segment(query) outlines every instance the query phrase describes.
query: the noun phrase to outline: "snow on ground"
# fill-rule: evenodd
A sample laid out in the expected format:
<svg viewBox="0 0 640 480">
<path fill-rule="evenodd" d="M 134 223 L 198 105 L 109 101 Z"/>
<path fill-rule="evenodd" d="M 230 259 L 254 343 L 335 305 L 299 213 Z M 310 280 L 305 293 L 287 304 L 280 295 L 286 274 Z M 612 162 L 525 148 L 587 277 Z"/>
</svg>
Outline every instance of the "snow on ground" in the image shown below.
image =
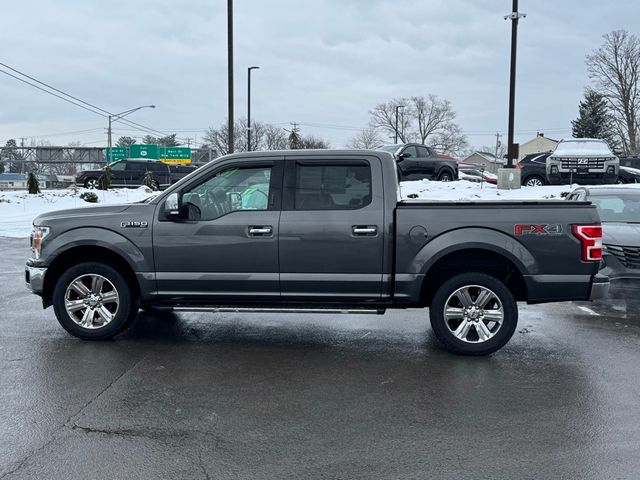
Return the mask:
<svg viewBox="0 0 640 480">
<path fill-rule="evenodd" d="M 477 201 L 482 200 L 486 201 L 533 200 L 563 200 L 562 194 L 571 192 L 577 185 L 544 186 L 534 187 L 523 187 L 517 190 L 498 190 L 496 185 L 485 183 L 481 184 L 464 180 L 453 182 L 441 182 L 425 180 L 405 182 L 400 183 L 401 199 L 416 198 L 437 201 Z"/>
<path fill-rule="evenodd" d="M 41 194 L 30 195 L 25 191 L 0 191 L 0 236 L 11 237 L 26 237 L 30 235 L 32 223 L 35 217 L 43 213 L 56 210 L 109 204 L 130 203 L 142 200 L 156 194 L 146 187 L 140 187 L 136 189 L 113 189 L 106 191 L 69 188 L 65 190 L 43 190 Z M 99 197 L 99 203 L 89 203 L 79 198 L 80 193 L 91 191 Z"/>
</svg>

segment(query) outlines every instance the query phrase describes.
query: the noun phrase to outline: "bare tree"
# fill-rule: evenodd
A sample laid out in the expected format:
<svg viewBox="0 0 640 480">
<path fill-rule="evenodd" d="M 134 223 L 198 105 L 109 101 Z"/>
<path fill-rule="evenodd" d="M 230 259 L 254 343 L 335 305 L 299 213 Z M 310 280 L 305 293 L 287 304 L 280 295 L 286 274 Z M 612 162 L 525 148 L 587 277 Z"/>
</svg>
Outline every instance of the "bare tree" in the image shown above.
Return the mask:
<svg viewBox="0 0 640 480">
<path fill-rule="evenodd" d="M 378 131 L 372 125 L 360 131 L 355 137 L 350 140 L 347 146 L 352 149 L 372 149 L 378 147 L 383 141 Z"/>
<path fill-rule="evenodd" d="M 426 97 L 416 96 L 408 98 L 396 98 L 386 103 L 378 104 L 371 112 L 371 125 L 377 129 L 389 135 L 398 136 L 403 143 L 412 142 L 427 144 L 444 153 L 457 154 L 467 146 L 466 138 L 459 125 L 455 122 L 456 114 L 450 102 L 431 94 Z M 402 105 L 404 108 L 395 108 Z M 398 112 L 398 117 L 396 120 L 396 112 Z M 399 125 L 396 132 L 396 124 Z"/>
<path fill-rule="evenodd" d="M 288 139 L 286 133 L 283 128 L 278 127 L 270 124 L 265 124 L 264 128 L 263 147 L 264 150 L 283 150 L 288 149 Z"/>
<path fill-rule="evenodd" d="M 257 121 L 252 121 L 251 151 L 268 150 L 282 150 L 290 148 L 287 133 L 284 129 L 268 124 Z M 215 155 L 224 155 L 228 153 L 228 125 L 225 123 L 217 128 L 210 127 L 204 134 L 204 142 L 217 153 Z M 247 119 L 243 117 L 235 121 L 234 126 L 234 150 L 237 152 L 247 151 Z"/>
<path fill-rule="evenodd" d="M 586 63 L 589 76 L 595 85 L 595 89 L 606 98 L 613 114 L 620 139 L 620 143 L 626 153 L 635 154 L 640 151 L 639 137 L 640 133 L 639 123 L 640 103 L 640 39 L 634 35 L 624 30 L 617 30 L 605 35 L 603 44 L 596 50 L 587 56 Z"/>
</svg>

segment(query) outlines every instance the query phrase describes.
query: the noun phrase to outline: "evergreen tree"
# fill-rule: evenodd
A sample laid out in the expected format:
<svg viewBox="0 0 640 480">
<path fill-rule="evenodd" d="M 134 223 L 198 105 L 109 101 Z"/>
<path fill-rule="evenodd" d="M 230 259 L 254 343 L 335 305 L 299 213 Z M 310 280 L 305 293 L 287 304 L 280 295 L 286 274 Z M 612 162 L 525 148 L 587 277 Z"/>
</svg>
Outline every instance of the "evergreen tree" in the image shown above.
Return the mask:
<svg viewBox="0 0 640 480">
<path fill-rule="evenodd" d="M 289 148 L 292 150 L 298 149 L 302 148 L 302 143 L 300 135 L 300 130 L 295 123 L 292 129 L 291 128 L 290 134 L 288 139 L 289 143 Z"/>
<path fill-rule="evenodd" d="M 165 147 L 175 147 L 180 145 L 176 138 L 177 134 L 174 133 L 166 136 L 157 138 L 156 140 L 158 145 Z"/>
<path fill-rule="evenodd" d="M 128 136 L 120 136 L 116 143 L 116 146 L 121 147 L 128 147 L 136 143 L 136 139 L 132 137 Z"/>
<path fill-rule="evenodd" d="M 111 185 L 112 175 L 112 171 L 110 166 L 105 166 L 98 180 L 98 190 L 108 190 Z"/>
<path fill-rule="evenodd" d="M 157 190 L 158 185 L 151 171 L 147 171 L 144 176 L 143 180 L 143 184 L 152 190 Z"/>
<path fill-rule="evenodd" d="M 590 89 L 585 92 L 585 98 L 579 103 L 579 115 L 577 119 L 572 121 L 572 130 L 574 138 L 595 138 L 605 140 L 614 151 L 616 146 L 615 137 L 615 133 L 613 123 L 613 118 L 609 112 L 606 100 L 601 94 Z"/>
<path fill-rule="evenodd" d="M 40 192 L 40 188 L 38 180 L 36 174 L 32 171 L 28 173 L 27 179 L 27 183 L 28 193 L 31 194 L 39 194 Z"/>
</svg>

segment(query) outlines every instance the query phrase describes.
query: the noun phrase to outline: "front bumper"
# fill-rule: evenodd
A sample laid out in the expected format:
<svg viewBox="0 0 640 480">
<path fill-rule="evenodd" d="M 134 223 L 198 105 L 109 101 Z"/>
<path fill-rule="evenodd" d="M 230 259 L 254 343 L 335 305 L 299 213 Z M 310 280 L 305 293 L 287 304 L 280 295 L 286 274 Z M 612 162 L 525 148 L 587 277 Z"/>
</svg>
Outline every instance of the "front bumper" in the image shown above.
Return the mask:
<svg viewBox="0 0 640 480">
<path fill-rule="evenodd" d="M 25 268 L 25 278 L 26 286 L 35 294 L 41 295 L 43 293 L 44 283 L 44 279 L 47 269 L 47 268 L 27 266 Z"/>
<path fill-rule="evenodd" d="M 610 184 L 615 184 L 618 178 L 618 174 L 607 174 L 604 172 L 596 172 L 584 174 L 565 172 L 560 172 L 555 174 L 547 173 L 547 179 L 551 185 L 563 185 L 571 183 L 585 185 Z"/>
</svg>

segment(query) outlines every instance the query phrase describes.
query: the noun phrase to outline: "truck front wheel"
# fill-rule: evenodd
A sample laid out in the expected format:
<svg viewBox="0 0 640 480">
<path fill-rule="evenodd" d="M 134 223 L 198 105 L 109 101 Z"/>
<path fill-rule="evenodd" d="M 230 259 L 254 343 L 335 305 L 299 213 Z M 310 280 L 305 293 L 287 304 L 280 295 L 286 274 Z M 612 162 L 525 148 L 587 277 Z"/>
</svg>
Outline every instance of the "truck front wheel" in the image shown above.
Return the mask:
<svg viewBox="0 0 640 480">
<path fill-rule="evenodd" d="M 489 275 L 481 273 L 467 273 L 458 275 L 443 283 L 435 293 L 430 308 L 430 321 L 436 337 L 452 352 L 464 355 L 488 355 L 500 349 L 510 340 L 516 329 L 518 318 L 517 304 L 510 290 L 499 280 Z"/>
<path fill-rule="evenodd" d="M 53 304 L 56 317 L 63 328 L 72 335 L 87 340 L 102 340 L 112 338 L 125 330 L 134 319 L 138 309 L 138 299 L 133 295 L 132 290 L 124 277 L 120 272 L 108 265 L 97 262 L 85 262 L 73 266 L 64 272 L 56 283 L 53 294 Z"/>
</svg>

